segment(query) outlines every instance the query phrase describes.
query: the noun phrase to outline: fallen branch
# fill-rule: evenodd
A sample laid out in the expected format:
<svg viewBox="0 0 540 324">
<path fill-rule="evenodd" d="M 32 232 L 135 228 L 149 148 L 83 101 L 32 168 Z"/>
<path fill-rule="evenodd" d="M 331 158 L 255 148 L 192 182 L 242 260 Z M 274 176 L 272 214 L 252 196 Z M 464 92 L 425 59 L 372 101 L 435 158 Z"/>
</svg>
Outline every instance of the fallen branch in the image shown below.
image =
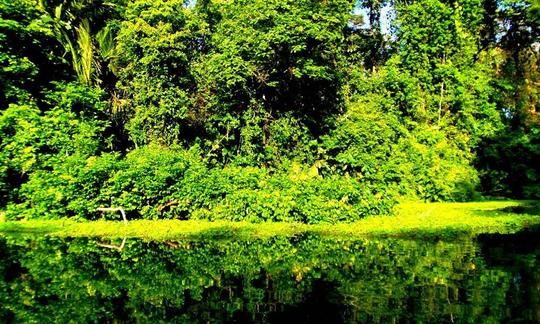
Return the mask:
<svg viewBox="0 0 540 324">
<path fill-rule="evenodd" d="M 96 209 L 99 211 L 106 212 L 115 212 L 120 211 L 123 218 L 124 223 L 127 225 L 128 222 L 127 219 L 125 212 L 122 207 L 119 207 L 115 208 L 100 208 Z"/>
<path fill-rule="evenodd" d="M 119 251 L 122 251 L 125 245 L 127 238 L 124 237 L 120 246 L 114 245 L 105 244 L 101 243 L 96 243 L 98 246 L 106 248 L 115 249 Z"/>
</svg>

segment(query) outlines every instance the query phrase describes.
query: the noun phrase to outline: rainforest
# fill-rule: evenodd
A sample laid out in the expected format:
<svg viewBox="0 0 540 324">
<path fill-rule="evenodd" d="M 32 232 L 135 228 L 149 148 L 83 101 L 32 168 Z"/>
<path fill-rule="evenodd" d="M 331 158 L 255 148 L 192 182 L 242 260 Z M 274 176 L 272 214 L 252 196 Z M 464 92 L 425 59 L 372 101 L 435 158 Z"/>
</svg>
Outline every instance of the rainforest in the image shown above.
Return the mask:
<svg viewBox="0 0 540 324">
<path fill-rule="evenodd" d="M 501 198 L 530 199 L 540 198 L 539 34 L 540 4 L 531 0 L 361 0 L 131 0 L 1 0 L 0 5 L 0 208 L 3 220 L 22 220 L 70 218 L 89 221 L 103 216 L 99 208 L 122 207 L 130 219 L 226 220 L 230 221 L 324 223 L 353 222 L 371 215 L 387 215 L 399 201 L 464 201 Z"/>
<path fill-rule="evenodd" d="M 539 0 L 0 0 L 0 323 L 539 323 L 540 319 L 540 4 Z"/>
</svg>

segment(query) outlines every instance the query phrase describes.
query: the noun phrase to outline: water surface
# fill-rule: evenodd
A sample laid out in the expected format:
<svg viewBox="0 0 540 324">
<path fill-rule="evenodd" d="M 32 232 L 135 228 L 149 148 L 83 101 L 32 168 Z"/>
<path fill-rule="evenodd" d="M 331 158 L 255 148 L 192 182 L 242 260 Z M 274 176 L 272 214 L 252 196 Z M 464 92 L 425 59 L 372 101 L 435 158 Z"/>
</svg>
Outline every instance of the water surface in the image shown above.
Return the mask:
<svg viewBox="0 0 540 324">
<path fill-rule="evenodd" d="M 0 322 L 47 322 L 62 323 L 68 322 L 213 323 L 227 322 L 231 323 L 403 323 L 414 322 L 437 323 L 527 323 L 540 321 L 540 242 L 537 230 L 511 235 L 460 236 L 450 240 L 426 239 L 369 239 L 355 240 L 307 235 L 247 241 L 215 240 L 150 242 L 128 238 L 120 251 L 122 240 L 108 241 L 86 238 L 69 239 L 28 237 L 0 237 Z"/>
</svg>

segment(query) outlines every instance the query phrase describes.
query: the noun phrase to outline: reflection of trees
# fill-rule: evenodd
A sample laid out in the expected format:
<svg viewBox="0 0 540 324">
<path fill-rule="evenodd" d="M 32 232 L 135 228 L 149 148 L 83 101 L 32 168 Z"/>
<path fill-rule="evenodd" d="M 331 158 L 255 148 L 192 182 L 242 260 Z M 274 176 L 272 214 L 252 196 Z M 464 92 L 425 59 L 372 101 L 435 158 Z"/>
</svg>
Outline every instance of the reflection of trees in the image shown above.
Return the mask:
<svg viewBox="0 0 540 324">
<path fill-rule="evenodd" d="M 120 320 L 149 322 L 162 321 L 196 322 L 233 321 L 279 322 L 288 317 L 301 322 L 325 319 L 330 321 L 365 322 L 420 321 L 427 322 L 493 321 L 504 322 L 509 314 L 517 315 L 521 307 L 530 306 L 529 312 L 520 312 L 523 320 L 534 319 L 533 304 L 539 292 L 532 289 L 520 293 L 528 296 L 523 306 L 509 299 L 520 287 L 515 285 L 514 276 L 520 271 L 538 272 L 537 253 L 523 256 L 529 260 L 529 268 L 489 267 L 470 237 L 451 242 L 424 242 L 388 239 L 382 240 L 331 240 L 308 236 L 304 237 L 248 241 L 186 241 L 165 243 L 134 241 L 128 242 L 122 251 L 100 248 L 90 239 L 8 239 L 0 241 L 0 279 L 0 301 L 4 305 L 0 311 L 0 321 L 12 317 L 17 321 L 41 321 L 45 318 L 52 322 L 79 321 L 83 322 Z M 8 267 L 16 273 L 8 278 L 5 271 Z"/>
</svg>

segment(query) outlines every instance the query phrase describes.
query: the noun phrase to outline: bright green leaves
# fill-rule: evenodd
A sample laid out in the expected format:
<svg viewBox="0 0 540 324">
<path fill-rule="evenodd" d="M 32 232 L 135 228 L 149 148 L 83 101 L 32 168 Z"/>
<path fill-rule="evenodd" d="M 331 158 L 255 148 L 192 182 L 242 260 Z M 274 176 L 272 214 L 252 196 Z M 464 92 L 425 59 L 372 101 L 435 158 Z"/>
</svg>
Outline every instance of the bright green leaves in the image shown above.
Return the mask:
<svg viewBox="0 0 540 324">
<path fill-rule="evenodd" d="M 216 220 L 222 219 L 236 221 L 244 220 L 253 222 L 272 221 L 301 222 L 313 224 L 318 223 L 336 223 L 341 221 L 350 222 L 369 215 L 388 213 L 393 205 L 391 194 L 384 194 L 375 195 L 371 187 L 353 178 L 336 176 L 323 177 L 318 174 L 317 167 L 307 168 L 296 163 L 287 168 L 270 174 L 264 168 L 244 167 L 227 167 L 222 170 L 212 170 L 210 176 L 214 185 L 210 192 L 215 197 L 207 200 L 212 203 L 207 207 L 194 211 L 193 218 Z"/>
<path fill-rule="evenodd" d="M 103 100 L 103 91 L 96 89 L 90 89 L 79 84 L 71 84 L 57 84 L 55 89 L 42 94 L 43 98 L 42 107 L 51 108 L 45 111 L 41 111 L 33 105 L 12 104 L 0 114 L 0 203 L 3 207 L 9 202 L 18 202 L 27 198 L 39 195 L 38 191 L 43 190 L 44 195 L 47 187 L 37 183 L 43 176 L 43 182 L 51 178 L 51 173 L 70 165 L 68 169 L 78 167 L 74 161 L 79 161 L 95 154 L 103 149 L 108 141 L 106 133 L 108 123 L 104 121 L 107 105 Z M 28 195 L 19 196 L 19 190 L 22 186 L 24 192 L 34 192 Z M 54 183 L 61 184 L 61 180 Z M 30 180 L 30 184 L 25 183 Z"/>
<path fill-rule="evenodd" d="M 118 45 L 118 85 L 120 100 L 117 104 L 119 109 L 127 110 L 130 118 L 127 127 L 134 142 L 139 145 L 154 141 L 170 144 L 177 142 L 184 137 L 189 137 L 189 127 L 200 122 L 194 112 L 198 109 L 194 105 L 196 84 L 191 69 L 192 62 L 198 55 L 198 47 L 204 45 L 199 43 L 204 32 L 204 21 L 199 21 L 191 10 L 184 7 L 184 1 L 160 2 L 137 1 L 126 8 L 126 20 L 121 24 L 117 39 Z"/>
<path fill-rule="evenodd" d="M 140 215 L 145 218 L 162 218 L 166 216 L 170 217 L 172 211 L 180 205 L 180 209 L 190 207 L 185 200 L 189 197 L 179 195 L 178 199 L 183 201 L 174 200 L 174 193 L 176 188 L 186 186 L 195 181 L 199 172 L 206 170 L 200 156 L 200 152 L 195 148 L 188 151 L 177 149 L 171 149 L 154 145 L 150 145 L 142 149 L 132 151 L 127 155 L 125 160 L 119 163 L 119 170 L 104 184 L 105 192 L 102 192 L 103 198 L 110 197 L 112 206 L 120 206 L 135 216 Z"/>
<path fill-rule="evenodd" d="M 260 73 L 267 74 L 267 79 L 252 80 L 260 85 L 277 86 L 283 82 L 286 76 L 298 78 L 306 77 L 316 79 L 331 80 L 335 78 L 335 69 L 340 53 L 339 48 L 343 39 L 342 29 L 346 26 L 348 11 L 352 6 L 349 1 L 324 1 L 234 1 L 219 7 L 222 17 L 211 43 L 216 46 L 216 55 L 221 56 L 225 59 L 229 57 L 239 57 L 247 64 L 250 79 L 258 69 Z M 250 72 L 249 65 L 253 66 Z"/>
<path fill-rule="evenodd" d="M 32 101 L 40 98 L 40 92 L 47 87 L 50 81 L 59 79 L 65 76 L 65 66 L 61 57 L 60 47 L 52 36 L 50 24 L 40 18 L 40 12 L 36 9 L 34 1 L 30 0 L 13 1 L 4 0 L 0 2 L 0 110 L 6 109 L 10 103 L 19 103 L 28 104 Z"/>
<path fill-rule="evenodd" d="M 0 115 L 0 130 L 1 134 L 0 151 L 2 157 L 0 164 L 1 203 L 5 204 L 12 199 L 16 200 L 19 187 L 29 179 L 39 179 L 58 167 L 72 156 L 89 156 L 95 154 L 100 146 L 99 133 L 103 130 L 103 126 L 97 121 L 85 121 L 77 119 L 74 113 L 56 109 L 43 113 L 31 106 L 22 106 L 12 105 Z M 25 186 L 36 186 L 33 188 L 40 191 L 42 187 L 31 183 Z"/>
<path fill-rule="evenodd" d="M 506 168 L 483 172 L 483 184 L 504 187 L 497 177 L 510 181 L 514 173 L 526 180 L 526 188 L 507 183 L 517 195 L 535 192 L 536 168 L 515 165 L 536 164 L 538 52 L 532 45 L 538 33 L 534 13 L 539 8 L 531 2 L 463 0 L 453 2 L 430 0 L 407 2 L 328 0 L 246 0 L 224 1 L 145 0 L 123 1 L 86 0 L 46 2 L 0 1 L 0 110 L 6 110 L 0 117 L 1 192 L 2 205 L 12 201 L 10 217 L 75 215 L 92 218 L 99 206 L 121 205 L 136 217 L 149 218 L 207 218 L 328 222 L 356 219 L 365 215 L 388 211 L 396 195 L 434 200 L 471 198 L 479 175 L 471 166 L 476 154 L 485 143 L 500 143 L 496 151 L 483 150 L 475 165 Z M 370 24 L 363 24 L 359 13 L 366 14 Z M 394 18 L 385 20 L 383 27 L 383 10 Z M 516 150 L 531 159 L 507 153 Z M 490 163 L 499 156 L 505 163 Z M 505 23 L 494 22 L 499 13 Z M 511 126 L 505 136 L 504 122 Z"/>
<path fill-rule="evenodd" d="M 325 155 L 331 170 L 354 176 L 362 181 L 365 186 L 371 185 L 385 193 L 394 192 L 405 197 L 429 200 L 465 200 L 471 198 L 478 183 L 476 172 L 470 164 L 472 154 L 459 145 L 469 140 L 458 133 L 450 134 L 433 127 L 418 125 L 413 129 L 407 129 L 403 124 L 403 118 L 391 111 L 383 111 L 376 106 L 384 104 L 384 98 L 372 95 L 369 100 L 352 103 L 348 112 L 338 119 L 336 129 L 324 138 Z"/>
<path fill-rule="evenodd" d="M 432 80 L 429 76 L 430 70 L 437 69 L 439 65 L 450 63 L 460 67 L 472 64 L 474 59 L 478 52 L 477 43 L 479 25 L 482 13 L 480 5 L 477 0 L 460 1 L 452 4 L 437 0 L 423 0 L 410 4 L 403 4 L 396 7 L 398 14 L 397 24 L 398 52 L 402 59 L 403 67 L 417 74 L 420 79 L 427 82 Z"/>
<path fill-rule="evenodd" d="M 183 1 L 161 2 L 136 1 L 128 6 L 118 34 L 118 69 L 120 97 L 119 106 L 129 112 L 128 128 L 132 140 L 138 145 L 154 141 L 168 144 L 185 143 L 196 138 L 214 153 L 217 160 L 228 161 L 234 159 L 234 151 L 253 151 L 254 163 L 266 162 L 266 151 L 277 151 L 286 155 L 284 147 L 270 147 L 270 142 L 278 145 L 271 130 L 273 121 L 295 117 L 295 122 L 315 135 L 324 129 L 324 118 L 334 113 L 341 102 L 338 88 L 341 82 L 342 43 L 351 5 L 349 1 L 320 2 L 316 1 L 251 1 L 203 3 L 188 9 Z M 263 129 L 256 143 L 239 128 L 252 126 Z"/>
<path fill-rule="evenodd" d="M 39 0 L 36 5 L 43 14 L 42 19 L 50 24 L 50 30 L 58 42 L 62 45 L 69 56 L 72 69 L 79 82 L 86 85 L 91 86 L 100 84 L 111 77 L 110 72 L 115 69 L 109 65 L 111 58 L 114 57 L 114 46 L 112 42 L 112 25 L 114 25 L 114 19 L 119 17 L 119 6 L 116 1 L 106 2 L 99 0 L 65 0 L 60 3 L 50 3 L 46 1 Z"/>
<path fill-rule="evenodd" d="M 288 154 L 287 149 L 277 139 L 280 135 L 271 130 L 292 122 L 296 129 L 283 130 L 290 133 L 304 133 L 297 136 L 303 138 L 316 136 L 325 130 L 325 119 L 333 114 L 341 104 L 341 95 L 338 90 L 342 77 L 342 48 L 344 33 L 352 4 L 348 1 L 235 1 L 223 3 L 215 3 L 210 6 L 220 15 L 209 41 L 209 51 L 198 65 L 198 81 L 206 91 L 215 94 L 207 102 L 212 103 L 211 109 L 220 120 L 225 114 L 240 121 L 240 127 L 260 127 L 257 145 L 248 134 L 233 134 L 232 144 L 236 145 L 240 151 L 251 151 L 254 155 L 253 163 L 260 163 Z M 213 125 L 211 133 L 219 133 L 217 140 L 222 136 L 229 137 L 230 133 L 222 131 L 230 127 L 219 122 Z M 227 154 L 229 148 L 223 147 L 221 152 Z M 274 152 L 273 156 L 268 157 L 268 152 Z M 297 145 L 306 145 L 300 141 Z"/>
<path fill-rule="evenodd" d="M 392 192 L 385 193 L 352 177 L 331 176 L 323 177 L 319 175 L 317 165 L 308 169 L 296 163 L 271 174 L 267 168 L 253 167 L 230 167 L 209 169 L 204 163 L 199 149 L 186 150 L 153 145 L 148 145 L 143 148 L 134 150 L 121 160 L 117 154 L 104 154 L 98 157 L 86 157 L 80 154 L 68 156 L 54 166 L 53 172 L 39 170 L 30 175 L 29 181 L 22 186 L 20 193 L 23 203 L 9 205 L 7 217 L 12 219 L 23 218 L 55 218 L 69 216 L 88 218 L 98 218 L 97 207 L 123 207 L 129 218 L 156 219 L 161 218 L 222 220 L 259 222 L 274 221 L 321 223 L 351 222 L 369 215 L 389 213 L 394 203 Z"/>
<path fill-rule="evenodd" d="M 439 127 L 456 126 L 470 134 L 474 146 L 482 138 L 494 134 L 501 126 L 493 97 L 494 91 L 492 81 L 495 76 L 493 72 L 493 52 L 488 55 L 479 56 L 480 50 L 477 32 L 482 12 L 476 1 L 464 1 L 452 5 L 435 0 L 426 0 L 415 4 L 399 7 L 399 27 L 400 47 L 398 53 L 400 60 L 398 64 L 405 73 L 410 73 L 412 81 L 418 84 L 419 92 L 416 94 L 423 97 L 421 104 L 426 111 L 428 122 Z"/>
<path fill-rule="evenodd" d="M 477 31 L 481 24 L 482 10 L 477 1 L 462 1 L 452 4 L 435 0 L 424 0 L 418 2 L 396 4 L 397 26 L 396 40 L 393 45 L 395 52 L 385 64 L 370 71 L 359 68 L 353 69 L 346 89 L 349 96 L 349 110 L 338 119 L 336 129 L 325 138 L 326 157 L 337 170 L 357 175 L 368 181 L 380 184 L 390 190 L 397 190 L 401 195 L 433 200 L 469 199 L 474 196 L 474 191 L 478 184 L 478 175 L 472 166 L 475 150 L 484 139 L 497 133 L 503 127 L 494 97 L 495 90 L 492 82 L 496 76 L 493 72 L 494 57 L 488 54 L 482 55 Z"/>
</svg>

